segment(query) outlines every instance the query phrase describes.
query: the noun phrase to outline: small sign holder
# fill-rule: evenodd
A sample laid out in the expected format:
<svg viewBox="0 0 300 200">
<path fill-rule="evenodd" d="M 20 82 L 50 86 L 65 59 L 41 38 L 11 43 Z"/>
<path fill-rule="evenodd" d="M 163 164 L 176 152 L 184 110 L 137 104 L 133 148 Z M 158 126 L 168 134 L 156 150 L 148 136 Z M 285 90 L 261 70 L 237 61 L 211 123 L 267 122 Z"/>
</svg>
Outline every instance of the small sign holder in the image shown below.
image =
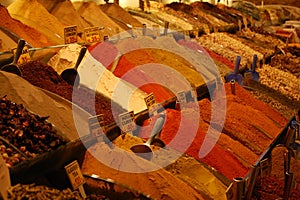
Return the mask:
<svg viewBox="0 0 300 200">
<path fill-rule="evenodd" d="M 157 106 L 158 108 L 156 101 L 156 100 L 153 93 L 151 93 L 146 97 L 144 98 L 146 105 L 148 109 L 149 113 L 150 116 L 155 115 L 157 115 Z"/>
<path fill-rule="evenodd" d="M 103 141 L 103 137 L 106 133 L 106 128 L 104 120 L 104 115 L 102 114 L 98 114 L 100 115 L 93 116 L 89 118 L 88 119 L 89 126 L 90 132 L 93 137 L 95 137 L 98 142 Z"/>
<path fill-rule="evenodd" d="M 64 28 L 64 34 L 65 44 L 77 43 L 77 31 L 78 33 L 77 26 L 75 25 L 71 26 L 69 26 Z"/>
<path fill-rule="evenodd" d="M 270 162 L 268 158 L 266 158 L 260 161 L 260 173 L 262 178 L 265 177 L 271 173 L 271 169 Z"/>
<path fill-rule="evenodd" d="M 132 111 L 128 112 L 126 112 L 122 114 L 119 115 L 119 121 L 121 130 L 123 133 L 127 133 L 133 135 L 133 131 L 137 130 L 136 129 L 136 125 L 135 123 L 134 112 Z"/>
<path fill-rule="evenodd" d="M 74 161 L 66 166 L 65 165 L 65 169 L 67 173 L 68 177 L 73 188 L 73 190 L 79 189 L 79 191 L 81 195 L 84 199 L 86 198 L 86 194 L 84 190 L 83 185 L 85 182 L 84 178 L 82 174 L 78 163 L 76 159 L 75 161 Z"/>
<path fill-rule="evenodd" d="M 101 41 L 100 32 L 100 31 L 99 27 L 88 27 L 90 28 L 85 28 L 84 31 L 84 35 L 85 43 L 87 44 L 96 43 L 94 42 L 99 42 Z"/>
</svg>

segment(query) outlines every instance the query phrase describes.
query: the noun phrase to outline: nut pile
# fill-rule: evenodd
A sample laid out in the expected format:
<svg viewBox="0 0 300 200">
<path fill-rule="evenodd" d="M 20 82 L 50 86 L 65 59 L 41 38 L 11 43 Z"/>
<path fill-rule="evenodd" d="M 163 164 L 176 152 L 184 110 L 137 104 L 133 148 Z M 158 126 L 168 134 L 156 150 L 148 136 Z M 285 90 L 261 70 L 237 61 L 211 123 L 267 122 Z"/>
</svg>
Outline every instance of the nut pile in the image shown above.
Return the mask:
<svg viewBox="0 0 300 200">
<path fill-rule="evenodd" d="M 17 148 L 25 155 L 29 158 L 33 158 L 37 155 L 55 149 L 61 145 L 68 143 L 61 135 L 57 134 L 57 130 L 52 126 L 52 124 L 46 121 L 48 117 L 41 117 L 28 111 L 22 104 L 17 104 L 9 100 L 5 97 L 0 98 L 0 136 L 7 140 L 11 144 Z M 6 150 L 7 153 L 7 147 Z"/>
<path fill-rule="evenodd" d="M 300 80 L 294 75 L 288 72 L 283 71 L 274 67 L 268 66 L 270 65 L 264 65 L 262 66 L 264 67 L 257 69 L 257 71 L 260 75 L 260 83 L 281 93 L 286 96 L 292 100 L 295 100 L 300 101 L 300 95 L 299 90 L 300 92 Z"/>
<path fill-rule="evenodd" d="M 1 140 L 0 141 L 0 153 L 2 156 L 5 162 L 8 167 L 11 167 L 25 160 L 27 158 L 18 151 L 12 147 L 8 145 L 8 144 Z"/>
<path fill-rule="evenodd" d="M 64 199 L 71 200 L 83 199 L 77 191 L 72 192 L 70 188 L 60 191 L 60 190 L 44 186 L 37 186 L 34 184 L 25 185 L 21 184 L 16 184 L 18 185 L 13 186 L 8 189 L 8 199 L 12 200 L 15 199 L 41 200 L 51 199 L 66 200 Z"/>
</svg>

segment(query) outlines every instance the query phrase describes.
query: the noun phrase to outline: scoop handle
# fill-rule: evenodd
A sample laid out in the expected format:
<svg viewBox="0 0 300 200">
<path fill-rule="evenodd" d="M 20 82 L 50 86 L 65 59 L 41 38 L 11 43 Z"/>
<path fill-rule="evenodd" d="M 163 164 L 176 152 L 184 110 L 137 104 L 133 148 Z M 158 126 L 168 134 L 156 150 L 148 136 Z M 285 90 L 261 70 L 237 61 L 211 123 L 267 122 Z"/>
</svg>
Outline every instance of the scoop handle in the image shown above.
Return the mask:
<svg viewBox="0 0 300 200">
<path fill-rule="evenodd" d="M 78 57 L 76 63 L 74 67 L 74 68 L 76 71 L 81 62 L 87 50 L 87 49 L 84 45 L 81 49 Z"/>
<path fill-rule="evenodd" d="M 254 54 L 253 57 L 252 68 L 250 69 L 254 72 L 255 72 L 257 60 L 258 59 L 256 54 Z"/>
<path fill-rule="evenodd" d="M 14 56 L 13 63 L 15 65 L 17 65 L 18 60 L 20 56 L 22 53 L 22 51 L 25 45 L 25 40 L 23 39 L 19 39 L 16 52 Z"/>
<path fill-rule="evenodd" d="M 150 145 L 154 139 L 155 137 L 160 131 L 165 121 L 165 115 L 160 115 L 160 116 L 156 121 L 154 126 L 152 130 L 149 138 L 146 142 L 146 144 Z"/>
<path fill-rule="evenodd" d="M 234 73 L 235 75 L 238 74 L 239 70 L 239 68 L 241 60 L 241 56 L 237 56 L 236 58 L 236 62 L 234 68 Z"/>
</svg>

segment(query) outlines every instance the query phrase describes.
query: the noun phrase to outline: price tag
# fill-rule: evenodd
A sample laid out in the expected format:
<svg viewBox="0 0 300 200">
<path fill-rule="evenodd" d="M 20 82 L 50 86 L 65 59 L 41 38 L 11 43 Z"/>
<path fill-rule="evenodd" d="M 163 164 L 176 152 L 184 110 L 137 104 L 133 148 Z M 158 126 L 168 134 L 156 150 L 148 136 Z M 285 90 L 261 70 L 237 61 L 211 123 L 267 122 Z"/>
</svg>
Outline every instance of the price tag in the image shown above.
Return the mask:
<svg viewBox="0 0 300 200">
<path fill-rule="evenodd" d="M 100 115 L 93 116 L 88 119 L 90 132 L 97 140 L 98 141 L 102 140 L 100 139 L 102 138 L 103 140 L 103 134 L 106 134 L 106 128 L 104 120 L 104 115 L 102 114 L 98 114 Z"/>
<path fill-rule="evenodd" d="M 65 44 L 76 43 L 77 41 L 77 26 L 75 25 L 73 26 L 69 26 L 64 28 L 64 32 Z"/>
<path fill-rule="evenodd" d="M 158 106 L 156 106 L 156 100 L 153 93 L 151 93 L 146 97 L 144 98 L 146 105 L 148 109 L 150 115 L 155 114 L 153 115 L 157 114 L 157 110 Z"/>
<path fill-rule="evenodd" d="M 126 133 L 131 133 L 131 135 L 133 131 L 136 130 L 136 126 L 134 117 L 134 113 L 132 110 L 131 112 L 127 112 L 119 115 L 119 119 L 120 125 L 121 130 Z"/>
<path fill-rule="evenodd" d="M 75 161 L 74 161 L 66 166 L 65 165 L 65 169 L 67 173 L 68 177 L 73 188 L 75 190 L 79 188 L 81 194 L 83 198 L 86 198 L 86 195 L 83 188 L 83 185 L 85 182 L 84 178 L 82 174 L 78 163 L 76 159 Z"/>
<path fill-rule="evenodd" d="M 186 95 L 185 91 L 180 91 L 182 92 L 178 92 L 177 95 L 177 99 L 179 103 L 187 103 L 186 96 Z"/>
<path fill-rule="evenodd" d="M 7 198 L 7 191 L 8 189 L 11 185 L 10 179 L 9 170 L 1 154 L 0 155 L 0 193 L 2 196 L 4 200 L 8 199 Z"/>
<path fill-rule="evenodd" d="M 31 61 L 31 57 L 29 53 L 29 49 L 27 45 L 25 45 L 19 58 L 17 64 L 20 65 L 28 62 Z M 15 54 L 17 49 L 14 49 L 13 52 L 13 54 Z"/>
<path fill-rule="evenodd" d="M 245 73 L 244 74 L 244 83 L 245 85 L 249 85 L 252 79 L 252 72 L 247 72 Z"/>
<path fill-rule="evenodd" d="M 85 43 L 89 44 L 91 43 L 100 42 L 101 40 L 100 34 L 99 27 L 92 27 L 90 28 L 86 28 L 84 29 L 84 33 Z"/>
</svg>

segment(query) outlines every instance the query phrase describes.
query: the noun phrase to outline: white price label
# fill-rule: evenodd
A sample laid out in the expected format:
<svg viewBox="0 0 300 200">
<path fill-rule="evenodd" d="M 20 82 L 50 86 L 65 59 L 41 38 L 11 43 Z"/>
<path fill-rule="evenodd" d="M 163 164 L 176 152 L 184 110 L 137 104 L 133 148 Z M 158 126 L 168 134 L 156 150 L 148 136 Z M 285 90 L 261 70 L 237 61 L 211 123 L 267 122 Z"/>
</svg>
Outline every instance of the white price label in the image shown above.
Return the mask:
<svg viewBox="0 0 300 200">
<path fill-rule="evenodd" d="M 123 132 L 128 133 L 133 131 L 136 130 L 136 126 L 134 118 L 134 113 L 132 110 L 131 112 L 127 112 L 119 115 L 119 117 L 120 127 Z"/>
<path fill-rule="evenodd" d="M 146 97 L 144 98 L 147 108 L 150 109 L 150 107 L 154 105 L 155 103 L 156 105 L 156 101 L 153 93 L 150 94 Z"/>
<path fill-rule="evenodd" d="M 91 43 L 100 42 L 101 40 L 100 34 L 99 27 L 93 27 L 89 28 L 85 28 L 84 31 L 85 42 L 89 44 Z"/>
<path fill-rule="evenodd" d="M 66 166 L 65 165 L 65 169 L 69 178 L 71 184 L 74 190 L 78 188 L 85 183 L 85 181 L 80 169 L 79 165 L 76 159 L 75 161 L 74 161 Z"/>
<path fill-rule="evenodd" d="M 100 115 L 93 116 L 88 119 L 90 132 L 94 137 L 98 139 L 105 134 L 106 134 L 106 128 L 104 120 L 104 115 L 102 114 L 98 114 Z"/>
<path fill-rule="evenodd" d="M 77 26 L 75 25 L 73 26 L 69 26 L 64 28 L 64 32 L 65 44 L 76 43 L 77 41 Z"/>
<path fill-rule="evenodd" d="M 187 102 L 186 98 L 186 94 L 185 91 L 180 91 L 182 92 L 178 92 L 177 95 L 177 99 L 179 103 L 186 103 Z"/>
<path fill-rule="evenodd" d="M 8 199 L 7 198 L 7 191 L 8 189 L 11 185 L 10 179 L 9 170 L 1 154 L 0 155 L 0 193 L 2 196 L 4 200 Z"/>
</svg>

